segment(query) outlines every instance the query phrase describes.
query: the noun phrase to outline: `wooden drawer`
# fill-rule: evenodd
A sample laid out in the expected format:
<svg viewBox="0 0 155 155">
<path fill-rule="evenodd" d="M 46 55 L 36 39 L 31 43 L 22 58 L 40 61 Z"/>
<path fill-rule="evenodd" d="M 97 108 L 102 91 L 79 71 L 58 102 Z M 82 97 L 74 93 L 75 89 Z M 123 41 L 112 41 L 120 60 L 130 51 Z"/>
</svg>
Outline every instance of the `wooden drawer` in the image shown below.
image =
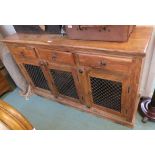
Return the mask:
<svg viewBox="0 0 155 155">
<path fill-rule="evenodd" d="M 79 64 L 83 66 L 85 66 L 97 68 L 101 68 L 114 71 L 119 71 L 128 72 L 132 63 L 132 58 L 128 58 L 116 57 L 109 56 L 95 55 L 82 54 L 78 54 Z"/>
<path fill-rule="evenodd" d="M 39 55 L 41 59 L 44 59 L 50 62 L 51 63 L 65 64 L 68 65 L 74 65 L 75 63 L 74 64 L 74 59 L 72 53 L 66 52 L 64 52 L 56 50 L 43 49 L 39 48 L 38 51 L 39 51 Z"/>
<path fill-rule="evenodd" d="M 33 47 L 25 46 L 27 47 L 23 46 L 25 47 L 19 46 L 9 46 L 10 49 L 13 54 L 16 58 L 23 59 L 33 59 L 37 58 L 37 55 L 34 48 Z"/>
</svg>

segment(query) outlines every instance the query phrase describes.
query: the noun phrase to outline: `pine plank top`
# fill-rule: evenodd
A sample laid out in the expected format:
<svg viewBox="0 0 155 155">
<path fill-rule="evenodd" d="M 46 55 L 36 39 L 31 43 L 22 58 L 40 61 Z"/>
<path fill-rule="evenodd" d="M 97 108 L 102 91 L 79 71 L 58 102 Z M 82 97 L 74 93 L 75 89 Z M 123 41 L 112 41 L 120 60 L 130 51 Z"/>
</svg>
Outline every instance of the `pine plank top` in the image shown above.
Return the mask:
<svg viewBox="0 0 155 155">
<path fill-rule="evenodd" d="M 152 26 L 136 26 L 128 41 L 119 43 L 120 42 L 113 42 L 95 41 L 91 41 L 75 40 L 71 40 L 66 36 L 57 35 L 47 34 L 29 34 L 17 33 L 9 36 L 1 40 L 2 42 L 9 43 L 16 43 L 33 44 L 42 45 L 55 46 L 70 47 L 86 49 L 90 49 L 93 50 L 93 49 L 97 50 L 110 51 L 122 53 L 131 55 L 144 56 L 147 50 L 146 49 L 150 40 L 151 36 L 152 36 L 153 28 Z"/>
</svg>

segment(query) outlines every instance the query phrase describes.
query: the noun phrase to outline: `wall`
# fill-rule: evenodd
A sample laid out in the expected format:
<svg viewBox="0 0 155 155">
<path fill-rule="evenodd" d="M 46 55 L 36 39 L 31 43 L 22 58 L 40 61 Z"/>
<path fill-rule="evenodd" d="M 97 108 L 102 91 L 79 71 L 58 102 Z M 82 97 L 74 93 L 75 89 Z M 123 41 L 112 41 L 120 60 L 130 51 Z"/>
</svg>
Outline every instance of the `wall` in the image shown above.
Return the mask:
<svg viewBox="0 0 155 155">
<path fill-rule="evenodd" d="M 151 97 L 153 92 L 153 88 L 155 88 L 155 84 L 153 84 L 155 79 L 155 25 L 153 28 L 153 32 L 148 48 L 145 50 L 148 50 L 147 54 L 144 61 L 144 66 L 141 78 L 140 91 L 141 96 L 147 97 Z"/>
<path fill-rule="evenodd" d="M 16 32 L 13 26 L 11 25 L 1 25 L 0 27 L 0 31 L 2 36 L 5 37 L 12 34 L 16 33 Z"/>
<path fill-rule="evenodd" d="M 16 63 L 10 53 L 8 49 L 5 45 L 6 44 L 0 43 L 0 57 L 5 67 L 9 73 L 11 77 L 14 81 L 17 86 L 21 89 L 23 93 L 26 93 L 27 91 L 27 83 L 25 79 L 21 73 Z M 12 34 L 16 33 L 16 32 L 13 27 L 12 25 L 2 25 L 4 26 L 0 26 L 0 38 L 2 38 Z"/>
</svg>

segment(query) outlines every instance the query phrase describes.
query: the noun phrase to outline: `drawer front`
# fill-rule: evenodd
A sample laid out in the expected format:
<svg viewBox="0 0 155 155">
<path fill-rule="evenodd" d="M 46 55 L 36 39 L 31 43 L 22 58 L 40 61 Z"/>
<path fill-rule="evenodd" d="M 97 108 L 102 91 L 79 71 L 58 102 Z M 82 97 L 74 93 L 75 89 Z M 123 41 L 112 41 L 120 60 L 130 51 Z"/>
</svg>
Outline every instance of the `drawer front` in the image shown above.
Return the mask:
<svg viewBox="0 0 155 155">
<path fill-rule="evenodd" d="M 132 63 L 132 58 L 126 58 L 116 57 L 106 56 L 94 55 L 82 54 L 78 54 L 79 64 L 83 66 L 87 66 L 97 68 L 101 68 L 114 71 L 128 72 Z"/>
<path fill-rule="evenodd" d="M 37 58 L 37 55 L 34 48 L 33 47 L 29 47 L 15 46 L 10 46 L 10 49 L 13 54 L 16 58 L 23 59 L 33 59 Z"/>
<path fill-rule="evenodd" d="M 47 60 L 51 63 L 55 63 L 69 65 L 74 65 L 75 63 L 74 64 L 74 59 L 72 53 L 59 51 L 55 50 L 57 51 L 46 49 L 40 49 L 42 48 L 38 49 L 40 58 L 43 59 Z"/>
</svg>

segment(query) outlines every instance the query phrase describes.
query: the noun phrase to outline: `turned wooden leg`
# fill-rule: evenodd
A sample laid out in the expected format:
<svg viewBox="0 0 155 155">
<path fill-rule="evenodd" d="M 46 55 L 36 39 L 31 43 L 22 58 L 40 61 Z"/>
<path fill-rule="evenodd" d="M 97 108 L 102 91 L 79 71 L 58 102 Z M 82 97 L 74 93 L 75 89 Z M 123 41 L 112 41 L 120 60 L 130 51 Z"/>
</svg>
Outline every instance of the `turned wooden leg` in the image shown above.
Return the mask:
<svg viewBox="0 0 155 155">
<path fill-rule="evenodd" d="M 155 89 L 152 97 L 153 98 L 148 98 L 143 100 L 142 102 L 141 100 L 140 107 L 142 112 L 144 116 L 142 120 L 142 122 L 146 123 L 149 119 L 150 120 L 155 121 Z"/>
</svg>

